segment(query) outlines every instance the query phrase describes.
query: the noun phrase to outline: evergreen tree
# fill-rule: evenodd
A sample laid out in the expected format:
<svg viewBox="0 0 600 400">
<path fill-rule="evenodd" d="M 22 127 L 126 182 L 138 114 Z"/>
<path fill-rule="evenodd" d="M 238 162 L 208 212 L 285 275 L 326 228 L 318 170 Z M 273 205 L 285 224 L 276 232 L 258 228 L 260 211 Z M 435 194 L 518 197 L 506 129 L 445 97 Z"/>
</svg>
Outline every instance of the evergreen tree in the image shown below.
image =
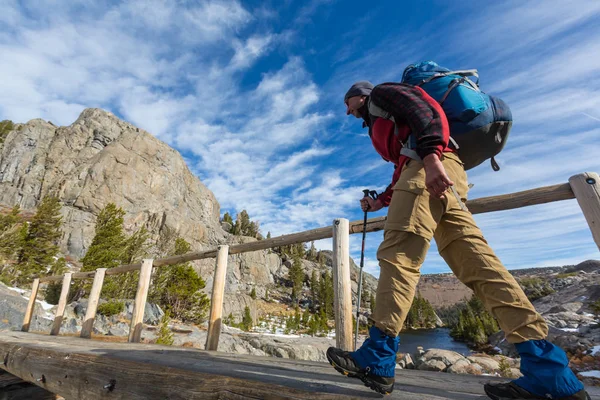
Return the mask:
<svg viewBox="0 0 600 400">
<path fill-rule="evenodd" d="M 18 283 L 24 283 L 30 280 L 34 276 L 38 276 L 47 272 L 54 262 L 54 258 L 59 251 L 58 242 L 62 235 L 61 227 L 62 225 L 62 217 L 60 214 L 61 205 L 57 197 L 46 196 L 42 200 L 28 228 L 27 233 L 19 253 L 18 263 L 19 273 L 17 279 Z"/>
<path fill-rule="evenodd" d="M 417 329 L 430 328 L 435 325 L 437 318 L 432 306 L 427 299 L 425 299 L 419 292 L 414 298 L 412 304 L 405 321 L 404 328 L 413 329 Z"/>
<path fill-rule="evenodd" d="M 4 121 L 0 121 L 0 144 L 2 144 L 10 132 L 15 129 L 15 127 L 12 121 L 8 120 L 2 120 Z"/>
<path fill-rule="evenodd" d="M 324 312 L 326 318 L 334 318 L 334 298 L 333 279 L 329 272 L 326 272 L 324 277 L 321 279 L 320 284 L 319 294 L 320 298 L 319 302 L 321 307 L 320 310 Z"/>
<path fill-rule="evenodd" d="M 96 221 L 95 235 L 89 248 L 86 254 L 81 260 L 83 264 L 82 271 L 94 271 L 98 268 L 113 268 L 119 266 L 122 262 L 127 244 L 127 239 L 123 231 L 123 219 L 125 212 L 123 209 L 119 208 L 113 203 L 109 203 L 99 214 Z"/>
<path fill-rule="evenodd" d="M 174 341 L 174 337 L 171 331 L 168 326 L 171 320 L 168 312 L 166 312 L 161 319 L 159 325 L 158 336 L 157 334 L 156 344 L 167 345 L 173 345 Z"/>
<path fill-rule="evenodd" d="M 316 261 L 317 259 L 317 251 L 313 241 L 312 240 L 310 247 L 309 251 L 308 249 L 307 259 L 311 261 Z"/>
<path fill-rule="evenodd" d="M 484 307 L 482 302 L 475 296 L 473 296 L 466 304 L 457 306 L 460 309 L 457 322 L 451 328 L 451 336 L 458 340 L 462 340 L 477 345 L 485 344 L 489 335 L 499 330 L 497 323 Z"/>
<path fill-rule="evenodd" d="M 114 268 L 124 263 L 127 258 L 127 251 L 128 241 L 126 236 L 123 231 L 123 218 L 125 214 L 124 210 L 118 207 L 113 203 L 108 203 L 100 212 L 96 220 L 95 235 L 89 248 L 85 256 L 81 259 L 82 265 L 82 271 L 94 271 L 99 268 Z M 106 277 L 104 283 L 102 290 L 102 297 L 115 299 L 128 297 L 135 292 L 137 285 L 137 277 L 139 277 L 139 272 L 129 274 Z M 79 288 L 79 292 L 88 292 L 91 287 L 91 283 L 86 283 Z"/>
<path fill-rule="evenodd" d="M 296 255 L 293 260 L 292 266 L 289 270 L 289 279 L 292 284 L 292 292 L 291 296 L 293 302 L 298 303 L 300 296 L 302 288 L 304 277 L 304 273 L 302 267 L 302 263 L 300 257 Z"/>
<path fill-rule="evenodd" d="M 161 267 L 156 269 L 150 294 L 151 301 L 157 302 L 163 308 L 168 311 L 172 317 L 180 319 L 186 322 L 201 323 L 205 320 L 210 302 L 206 294 L 200 291 L 205 287 L 205 282 L 196 272 L 190 263 L 183 263 L 170 266 Z M 191 247 L 189 243 L 182 238 L 176 238 L 173 249 L 169 255 L 182 255 L 190 252 Z"/>
<path fill-rule="evenodd" d="M 148 230 L 144 227 L 142 227 L 126 240 L 124 248 L 124 253 L 121 259 L 124 264 L 130 264 L 141 261 L 144 257 L 148 255 L 151 246 L 148 242 L 149 236 L 150 236 Z"/>
<path fill-rule="evenodd" d="M 251 224 L 249 216 L 246 210 L 241 210 L 243 211 L 239 214 L 240 226 L 240 234 L 244 236 L 253 236 L 250 235 L 251 229 Z"/>
<path fill-rule="evenodd" d="M 253 287 L 251 291 L 250 296 L 253 300 L 256 300 L 257 295 L 256 292 L 255 288 Z"/>
<path fill-rule="evenodd" d="M 251 314 L 250 309 L 247 305 L 244 310 L 243 318 L 242 319 L 241 326 L 243 330 L 248 331 L 253 327 L 253 320 Z"/>
<path fill-rule="evenodd" d="M 225 222 L 231 224 L 232 227 L 234 225 L 233 220 L 231 216 L 228 212 L 226 212 L 223 217 L 222 222 Z"/>
<path fill-rule="evenodd" d="M 11 283 L 16 277 L 16 269 L 12 266 L 5 266 L 6 261 L 14 261 L 21 250 L 27 235 L 27 225 L 20 216 L 20 208 L 17 204 L 8 215 L 0 216 L 0 272 L 4 281 Z"/>
<path fill-rule="evenodd" d="M 313 270 L 311 275 L 310 284 L 311 296 L 311 300 L 313 311 L 315 311 L 316 307 L 319 302 L 319 283 L 317 274 L 316 270 Z"/>
<path fill-rule="evenodd" d="M 267 233 L 267 234 L 266 238 L 269 239 L 271 239 L 271 234 L 269 230 Z"/>
<path fill-rule="evenodd" d="M 46 288 L 44 293 L 45 297 L 45 301 L 50 304 L 58 304 L 62 287 L 62 282 L 60 281 L 58 282 L 52 282 L 48 284 Z M 67 272 L 67 267 L 65 258 L 61 257 L 62 258 L 57 259 L 50 270 L 48 275 L 53 276 L 62 275 Z"/>
</svg>

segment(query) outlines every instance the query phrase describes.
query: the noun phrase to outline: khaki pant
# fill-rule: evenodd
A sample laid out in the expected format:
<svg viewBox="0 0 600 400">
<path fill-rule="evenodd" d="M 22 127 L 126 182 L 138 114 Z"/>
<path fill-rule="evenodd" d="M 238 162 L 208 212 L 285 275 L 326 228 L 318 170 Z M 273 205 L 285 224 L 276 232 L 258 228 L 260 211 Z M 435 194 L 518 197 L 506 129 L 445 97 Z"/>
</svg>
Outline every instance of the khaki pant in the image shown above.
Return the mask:
<svg viewBox="0 0 600 400">
<path fill-rule="evenodd" d="M 461 210 L 458 201 L 449 189 L 444 199 L 431 198 L 425 186 L 425 173 L 422 162 L 411 160 L 403 170 L 394 190 L 384 232 L 384 239 L 378 250 L 377 255 L 381 269 L 376 296 L 376 307 L 371 317 L 377 327 L 391 336 L 397 336 L 400 332 L 413 300 L 420 273 L 420 267 L 429 248 L 431 237 L 435 238 L 440 253 L 456 276 L 482 300 L 487 310 L 495 317 L 511 343 L 542 339 L 547 336 L 548 329 L 544 320 L 536 311 L 514 278 L 505 268 L 487 243 L 470 212 Z M 451 153 L 445 153 L 442 162 L 460 197 L 466 202 L 468 187 L 466 174 L 459 158 Z"/>
</svg>

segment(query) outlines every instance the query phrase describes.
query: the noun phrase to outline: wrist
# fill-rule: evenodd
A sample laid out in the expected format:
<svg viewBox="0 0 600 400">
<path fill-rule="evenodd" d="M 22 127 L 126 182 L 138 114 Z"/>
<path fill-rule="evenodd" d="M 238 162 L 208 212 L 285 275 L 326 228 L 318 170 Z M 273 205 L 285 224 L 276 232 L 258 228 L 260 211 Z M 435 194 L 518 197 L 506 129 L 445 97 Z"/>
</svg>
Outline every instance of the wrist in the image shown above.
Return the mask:
<svg viewBox="0 0 600 400">
<path fill-rule="evenodd" d="M 434 164 L 440 160 L 438 155 L 436 154 L 438 153 L 431 153 L 429 154 L 423 158 L 423 162 L 425 165 L 429 165 Z"/>
</svg>

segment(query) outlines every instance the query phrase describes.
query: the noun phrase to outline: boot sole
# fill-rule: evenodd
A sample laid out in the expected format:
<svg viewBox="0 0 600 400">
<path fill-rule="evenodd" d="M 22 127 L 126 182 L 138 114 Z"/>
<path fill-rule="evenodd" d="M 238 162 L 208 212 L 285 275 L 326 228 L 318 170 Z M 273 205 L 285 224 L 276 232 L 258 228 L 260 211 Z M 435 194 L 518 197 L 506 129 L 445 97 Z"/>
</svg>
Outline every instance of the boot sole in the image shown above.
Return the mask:
<svg viewBox="0 0 600 400">
<path fill-rule="evenodd" d="M 500 397 L 496 395 L 489 393 L 485 387 L 484 385 L 484 390 L 486 394 L 490 399 L 495 400 L 519 400 L 523 399 L 524 400 L 529 400 L 524 398 L 516 399 L 513 397 Z M 587 392 L 585 392 L 587 400 L 592 400 Z"/>
<path fill-rule="evenodd" d="M 372 380 L 367 376 L 361 373 L 357 373 L 349 371 L 336 364 L 331 358 L 327 355 L 328 360 L 335 370 L 344 375 L 348 377 L 360 379 L 364 384 L 367 387 L 379 393 L 384 395 L 388 395 L 392 393 L 393 389 L 393 385 L 383 385 Z"/>
</svg>

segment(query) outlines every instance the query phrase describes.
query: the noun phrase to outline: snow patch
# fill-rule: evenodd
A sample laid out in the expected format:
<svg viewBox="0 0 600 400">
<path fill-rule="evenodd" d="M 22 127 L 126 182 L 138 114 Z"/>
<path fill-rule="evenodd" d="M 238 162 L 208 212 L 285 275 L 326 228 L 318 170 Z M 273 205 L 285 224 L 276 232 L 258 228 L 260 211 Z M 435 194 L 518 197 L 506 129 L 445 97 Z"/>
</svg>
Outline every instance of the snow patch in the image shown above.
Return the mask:
<svg viewBox="0 0 600 400">
<path fill-rule="evenodd" d="M 46 311 L 49 310 L 55 306 L 55 305 L 50 304 L 44 301 L 36 300 L 36 303 L 40 304 L 42 308 Z"/>
<path fill-rule="evenodd" d="M 593 371 L 585 371 L 578 374 L 584 377 L 588 377 L 599 378 L 600 380 L 600 371 L 596 370 L 591 370 Z"/>
<path fill-rule="evenodd" d="M 591 350 L 591 355 L 593 356 L 597 354 L 598 353 L 600 353 L 600 345 L 598 345 L 594 346 Z"/>
<path fill-rule="evenodd" d="M 561 330 L 567 332 L 577 332 L 579 331 L 578 328 L 558 328 Z"/>
<path fill-rule="evenodd" d="M 7 287 L 8 289 L 16 292 L 20 294 L 22 294 L 26 292 L 25 290 L 20 288 L 14 287 Z"/>
</svg>

